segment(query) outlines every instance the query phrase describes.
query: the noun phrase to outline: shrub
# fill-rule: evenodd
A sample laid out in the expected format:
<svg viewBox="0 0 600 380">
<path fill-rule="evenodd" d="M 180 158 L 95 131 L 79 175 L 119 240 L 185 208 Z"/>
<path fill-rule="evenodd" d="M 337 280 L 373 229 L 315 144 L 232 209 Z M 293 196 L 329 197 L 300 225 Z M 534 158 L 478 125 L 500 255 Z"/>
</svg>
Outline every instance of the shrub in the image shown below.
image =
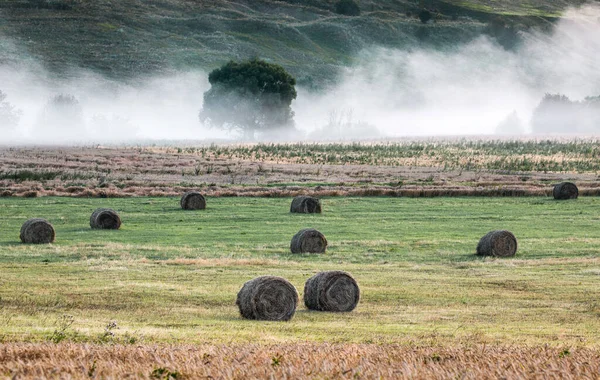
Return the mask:
<svg viewBox="0 0 600 380">
<path fill-rule="evenodd" d="M 36 124 L 36 134 L 41 137 L 53 139 L 60 138 L 74 139 L 79 138 L 85 134 L 85 127 L 83 117 L 83 110 L 79 102 L 75 96 L 68 94 L 59 94 L 50 98 L 41 113 Z"/>
<path fill-rule="evenodd" d="M 0 127 L 14 127 L 18 125 L 20 118 L 22 114 L 22 111 L 15 109 L 13 105 L 6 101 L 7 95 L 0 90 Z"/>
<path fill-rule="evenodd" d="M 359 16 L 360 14 L 360 9 L 357 3 L 353 0 L 341 0 L 336 3 L 335 8 L 336 13 L 343 15 L 350 16 Z"/>
</svg>

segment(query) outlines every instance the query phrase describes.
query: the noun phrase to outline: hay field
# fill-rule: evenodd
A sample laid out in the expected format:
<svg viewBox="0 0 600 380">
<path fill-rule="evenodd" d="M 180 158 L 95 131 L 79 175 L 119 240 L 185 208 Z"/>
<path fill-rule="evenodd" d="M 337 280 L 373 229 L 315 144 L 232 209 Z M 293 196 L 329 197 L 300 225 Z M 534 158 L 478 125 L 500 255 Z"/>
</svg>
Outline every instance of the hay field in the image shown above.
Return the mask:
<svg viewBox="0 0 600 380">
<path fill-rule="evenodd" d="M 62 196 L 85 197 L 179 196 L 187 190 L 200 190 L 207 196 L 251 196 L 288 197 L 302 194 L 321 196 L 370 196 L 379 195 L 412 197 L 452 196 L 542 196 L 551 194 L 552 184 L 565 180 L 576 181 L 582 196 L 600 196 L 600 150 L 597 139 L 528 139 L 522 140 L 449 139 L 399 140 L 391 142 L 217 145 L 193 146 L 183 144 L 176 146 L 93 147 L 60 148 L 54 147 L 0 147 L 0 196 Z"/>
<path fill-rule="evenodd" d="M 289 214 L 290 198 L 208 197 L 206 211 L 182 211 L 177 197 L 95 198 L 40 197 L 36 198 L 7 197 L 0 199 L 0 376 L 64 378 L 107 377 L 185 378 L 304 377 L 322 378 L 433 377 L 495 378 L 499 376 L 592 378 L 600 366 L 600 326 L 600 266 L 599 247 L 600 200 L 594 196 L 559 202 L 546 197 L 440 197 L 434 198 L 324 197 L 322 214 Z M 279 323 L 241 320 L 234 298 L 244 282 L 260 275 L 277 275 L 288 279 L 301 293 L 306 279 L 322 270 L 343 270 L 352 274 L 361 287 L 361 300 L 355 311 L 343 314 L 310 312 L 301 303 L 292 321 Z M 474 255 L 478 239 L 492 229 L 511 229 L 520 244 L 515 258 L 481 258 Z M 45 246 L 21 245 L 18 240 L 20 224 L 34 215 L 47 218 L 56 228 L 56 243 Z M 329 243 L 324 255 L 292 255 L 289 251 L 290 238 L 299 230 L 311 226 L 324 233 Z M 89 215 L 99 206 L 117 210 L 123 222 L 120 230 L 90 230 Z"/>
</svg>

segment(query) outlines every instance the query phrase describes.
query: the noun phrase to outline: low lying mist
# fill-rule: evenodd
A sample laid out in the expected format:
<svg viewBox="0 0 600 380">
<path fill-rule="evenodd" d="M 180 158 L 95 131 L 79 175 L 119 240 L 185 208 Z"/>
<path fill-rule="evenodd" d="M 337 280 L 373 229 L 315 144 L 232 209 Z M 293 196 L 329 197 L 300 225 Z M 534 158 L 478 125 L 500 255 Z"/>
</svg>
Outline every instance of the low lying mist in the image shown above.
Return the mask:
<svg viewBox="0 0 600 380">
<path fill-rule="evenodd" d="M 532 32 L 521 35 L 523 42 L 515 51 L 507 51 L 485 35 L 465 45 L 450 47 L 444 51 L 425 49 L 397 50 L 374 48 L 362 52 L 352 68 L 346 69 L 336 87 L 317 93 L 298 87 L 298 98 L 291 104 L 295 114 L 296 131 L 289 133 L 262 134 L 256 137 L 260 140 L 307 140 L 373 139 L 389 137 L 457 135 L 583 133 L 600 133 L 600 110 L 595 109 L 599 104 L 585 97 L 600 96 L 600 6 L 588 6 L 568 11 L 551 34 Z M 128 142 L 155 140 L 200 140 L 237 139 L 240 135 L 203 127 L 198 118 L 203 93 L 210 87 L 205 72 L 194 71 L 121 83 L 85 71 L 71 72 L 67 79 L 53 77 L 13 44 L 10 48 L 20 53 L 21 61 L 0 67 L 0 144 L 34 143 L 39 144 Z M 541 112 L 538 107 L 546 94 L 560 94 L 576 105 L 567 109 L 579 115 L 584 108 L 586 129 L 574 130 L 571 122 L 544 128 L 545 120 L 572 120 L 571 116 L 536 118 Z"/>
</svg>

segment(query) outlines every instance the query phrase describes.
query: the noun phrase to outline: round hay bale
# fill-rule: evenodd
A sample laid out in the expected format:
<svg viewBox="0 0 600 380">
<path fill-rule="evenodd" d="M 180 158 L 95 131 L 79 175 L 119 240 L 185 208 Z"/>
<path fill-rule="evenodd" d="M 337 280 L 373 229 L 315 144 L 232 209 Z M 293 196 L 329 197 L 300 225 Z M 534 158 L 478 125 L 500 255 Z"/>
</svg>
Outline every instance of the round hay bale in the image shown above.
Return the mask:
<svg viewBox="0 0 600 380">
<path fill-rule="evenodd" d="M 237 294 L 236 305 L 239 307 L 240 313 L 245 319 L 280 321 L 287 321 L 291 319 L 295 313 L 298 301 L 298 293 L 294 286 L 284 278 L 273 276 L 262 276 L 246 282 Z"/>
<path fill-rule="evenodd" d="M 291 241 L 290 248 L 292 253 L 324 253 L 326 249 L 328 243 L 325 237 L 322 233 L 315 229 L 303 229 L 294 235 Z"/>
<path fill-rule="evenodd" d="M 491 231 L 481 238 L 477 246 L 477 255 L 504 257 L 510 257 L 515 255 L 517 250 L 517 239 L 511 232 L 504 230 L 499 230 L 495 231 Z"/>
<path fill-rule="evenodd" d="M 317 274 L 307 280 L 304 289 L 304 303 L 308 309 L 320 311 L 341 312 L 348 312 L 354 310 L 359 301 L 360 295 L 359 286 L 353 277 L 348 273 L 341 271 L 325 271 Z"/>
<path fill-rule="evenodd" d="M 298 196 L 293 199 L 291 204 L 290 211 L 292 213 L 321 213 L 322 211 L 320 200 L 318 198 L 307 196 Z"/>
<path fill-rule="evenodd" d="M 92 214 L 90 218 L 90 224 L 91 228 L 96 229 L 119 229 L 121 225 L 121 220 L 117 212 L 111 209 L 107 208 L 97 208 Z"/>
<path fill-rule="evenodd" d="M 26 221 L 22 226 L 20 232 L 20 238 L 23 243 L 32 244 L 46 244 L 54 242 L 55 238 L 55 231 L 53 227 L 47 220 L 40 218 L 33 218 Z"/>
<path fill-rule="evenodd" d="M 578 190 L 577 186 L 573 183 L 569 182 L 561 182 L 563 183 L 556 184 L 553 189 L 553 195 L 554 199 L 559 200 L 576 199 L 578 196 Z"/>
<path fill-rule="evenodd" d="M 185 193 L 181 198 L 180 203 L 182 209 L 187 210 L 197 210 L 206 208 L 206 201 L 204 196 L 200 193 L 196 191 L 190 191 Z"/>
</svg>

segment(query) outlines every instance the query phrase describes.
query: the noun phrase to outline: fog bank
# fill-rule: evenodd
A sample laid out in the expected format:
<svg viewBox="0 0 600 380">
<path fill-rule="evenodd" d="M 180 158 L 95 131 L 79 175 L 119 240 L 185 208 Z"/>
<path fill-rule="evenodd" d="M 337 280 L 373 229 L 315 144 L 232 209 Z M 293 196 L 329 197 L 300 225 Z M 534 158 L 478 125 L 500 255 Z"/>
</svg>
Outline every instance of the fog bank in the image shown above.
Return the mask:
<svg viewBox="0 0 600 380">
<path fill-rule="evenodd" d="M 413 136 L 505 134 L 529 133 L 532 113 L 546 93 L 561 93 L 575 100 L 600 94 L 600 6 L 588 6 L 568 11 L 550 35 L 534 32 L 521 35 L 523 44 L 514 51 L 507 51 L 485 35 L 467 44 L 442 51 L 427 49 L 396 50 L 375 47 L 364 51 L 357 59 L 354 66 L 345 70 L 338 85 L 318 95 L 298 87 L 298 97 L 292 104 L 297 129 L 295 133 L 257 136 L 259 140 L 282 139 L 329 140 Z M 42 144 L 126 142 L 151 139 L 184 140 L 234 139 L 240 136 L 216 129 L 205 128 L 199 121 L 198 114 L 202 106 L 202 95 L 209 87 L 206 72 L 192 71 L 122 83 L 82 70 L 69 73 L 68 79 L 53 77 L 39 64 L 29 58 L 26 51 L 6 40 L 1 46 L 12 55 L 19 54 L 19 60 L 0 66 L 0 89 L 6 96 L 0 103 L 0 144 Z M 18 123 L 3 117 L 3 112 L 18 116 Z M 60 94 L 69 95 L 70 99 L 56 99 Z"/>
</svg>

